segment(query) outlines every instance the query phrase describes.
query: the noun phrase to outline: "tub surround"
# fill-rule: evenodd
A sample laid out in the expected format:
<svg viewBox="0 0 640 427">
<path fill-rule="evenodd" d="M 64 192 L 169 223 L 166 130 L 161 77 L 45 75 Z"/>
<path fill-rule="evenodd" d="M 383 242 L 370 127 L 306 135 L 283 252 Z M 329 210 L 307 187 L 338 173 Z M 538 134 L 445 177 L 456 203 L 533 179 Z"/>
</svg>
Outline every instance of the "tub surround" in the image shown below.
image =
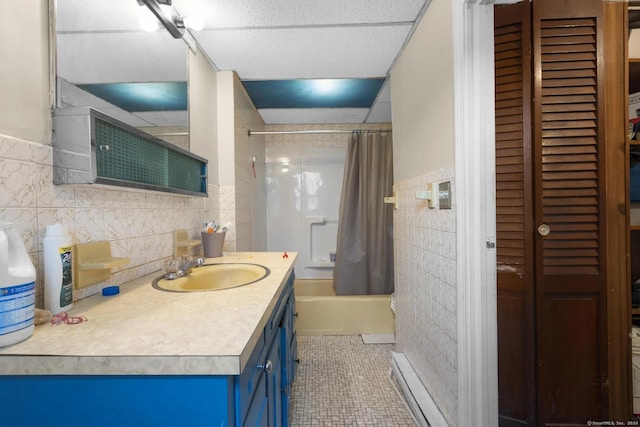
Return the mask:
<svg viewBox="0 0 640 427">
<path fill-rule="evenodd" d="M 282 258 L 282 253 L 247 252 L 229 254 L 219 258 L 209 258 L 206 263 L 230 263 L 239 262 L 261 264 L 271 269 L 270 275 L 256 283 L 227 290 L 186 293 L 174 293 L 154 289 L 150 283 L 163 272 L 157 272 L 122 285 L 120 295 L 108 297 L 97 295 L 76 302 L 69 315 L 86 316 L 88 321 L 77 325 L 37 326 L 32 337 L 20 343 L 0 349 L 0 375 L 237 375 L 242 372 L 252 351 L 262 337 L 262 332 L 291 272 L 297 253 L 289 253 L 289 258 Z"/>
</svg>

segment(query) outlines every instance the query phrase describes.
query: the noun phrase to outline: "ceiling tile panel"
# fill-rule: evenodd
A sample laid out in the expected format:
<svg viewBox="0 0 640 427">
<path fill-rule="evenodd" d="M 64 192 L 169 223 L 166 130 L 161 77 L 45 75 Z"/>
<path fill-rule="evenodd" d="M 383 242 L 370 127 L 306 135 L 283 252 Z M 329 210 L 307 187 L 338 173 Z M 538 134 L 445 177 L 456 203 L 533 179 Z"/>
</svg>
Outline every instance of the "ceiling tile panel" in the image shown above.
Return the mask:
<svg viewBox="0 0 640 427">
<path fill-rule="evenodd" d="M 269 30 L 231 30 L 203 31 L 198 34 L 198 40 L 216 66 L 222 70 L 235 70 L 242 80 L 267 80 L 309 78 L 356 78 L 385 77 L 391 64 L 411 29 L 411 25 L 406 25 L 293 29 Z"/>
<path fill-rule="evenodd" d="M 293 26 L 334 25 L 391 22 L 401 22 L 414 21 L 422 8 L 425 0 L 283 0 L 275 1 L 253 0 L 174 0 L 173 4 L 178 11 L 185 15 L 195 13 L 204 18 L 205 29 L 248 27 Z"/>
<path fill-rule="evenodd" d="M 308 109 L 262 109 L 258 110 L 266 124 L 312 124 L 335 123 L 363 123 L 369 110 L 367 109 L 344 109 L 340 108 L 326 109 Z"/>
<path fill-rule="evenodd" d="M 146 7 L 142 7 L 134 0 L 57 0 L 56 5 L 57 16 L 56 25 L 58 32 L 82 31 L 98 32 L 103 31 L 140 31 L 139 17 L 143 14 L 150 13 Z"/>
<path fill-rule="evenodd" d="M 267 108 L 370 108 L 376 97 L 385 79 L 300 79 L 296 80 L 272 80 L 244 81 L 244 86 L 256 107 L 260 109 Z"/>
<path fill-rule="evenodd" d="M 172 38 L 166 31 L 149 33 L 101 33 L 67 34 L 58 35 L 58 72 L 60 76 L 73 83 L 144 82 L 151 81 L 187 81 L 187 47 L 183 40 Z"/>
</svg>

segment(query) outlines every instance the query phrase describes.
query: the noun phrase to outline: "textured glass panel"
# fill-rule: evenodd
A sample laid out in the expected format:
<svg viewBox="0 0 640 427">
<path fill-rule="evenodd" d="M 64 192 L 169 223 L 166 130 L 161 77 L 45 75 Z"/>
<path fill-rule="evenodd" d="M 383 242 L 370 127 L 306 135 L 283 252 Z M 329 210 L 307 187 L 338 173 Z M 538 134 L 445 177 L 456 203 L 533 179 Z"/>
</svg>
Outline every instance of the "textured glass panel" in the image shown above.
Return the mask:
<svg viewBox="0 0 640 427">
<path fill-rule="evenodd" d="M 206 192 L 204 176 L 206 172 L 204 164 L 197 160 L 177 151 L 169 150 L 169 187 L 198 192 Z"/>
<path fill-rule="evenodd" d="M 97 175 L 101 177 L 162 186 L 168 186 L 168 148 L 148 140 L 143 137 L 118 127 L 107 122 L 96 119 L 95 124 L 96 157 L 97 163 Z"/>
<path fill-rule="evenodd" d="M 188 194 L 206 195 L 206 162 L 156 139 L 150 135 L 139 134 L 134 131 L 94 116 L 94 134 L 96 149 L 97 177 L 124 182 L 134 183 L 133 187 Z"/>
</svg>

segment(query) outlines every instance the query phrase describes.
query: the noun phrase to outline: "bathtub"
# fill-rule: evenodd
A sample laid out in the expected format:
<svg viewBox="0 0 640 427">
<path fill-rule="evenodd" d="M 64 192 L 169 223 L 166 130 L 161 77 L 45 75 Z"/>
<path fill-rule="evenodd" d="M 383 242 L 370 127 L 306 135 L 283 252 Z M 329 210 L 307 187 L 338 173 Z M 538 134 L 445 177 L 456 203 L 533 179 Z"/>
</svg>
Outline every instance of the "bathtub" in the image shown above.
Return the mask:
<svg viewBox="0 0 640 427">
<path fill-rule="evenodd" d="M 386 335 L 394 333 L 394 316 L 390 307 L 390 295 L 370 295 L 336 296 L 333 287 L 333 281 L 329 279 L 296 279 L 294 285 L 296 310 L 298 314 L 296 321 L 295 328 L 299 335 L 345 335 L 374 334 Z"/>
</svg>

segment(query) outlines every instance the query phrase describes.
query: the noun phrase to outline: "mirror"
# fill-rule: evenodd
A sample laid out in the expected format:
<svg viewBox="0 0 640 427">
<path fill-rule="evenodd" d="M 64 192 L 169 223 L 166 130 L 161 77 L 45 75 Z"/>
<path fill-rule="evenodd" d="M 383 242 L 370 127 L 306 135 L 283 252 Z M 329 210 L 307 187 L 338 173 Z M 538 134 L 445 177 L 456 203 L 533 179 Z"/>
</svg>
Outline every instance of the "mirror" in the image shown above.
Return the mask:
<svg viewBox="0 0 640 427">
<path fill-rule="evenodd" d="M 57 107 L 73 107 L 90 106 L 110 116 L 183 148 L 189 151 L 187 86 L 188 82 L 188 47 L 183 40 L 173 38 L 145 6 L 140 6 L 136 0 L 57 0 L 56 12 L 57 52 Z M 156 24 L 156 29 L 147 33 L 141 26 L 141 21 Z"/>
</svg>

